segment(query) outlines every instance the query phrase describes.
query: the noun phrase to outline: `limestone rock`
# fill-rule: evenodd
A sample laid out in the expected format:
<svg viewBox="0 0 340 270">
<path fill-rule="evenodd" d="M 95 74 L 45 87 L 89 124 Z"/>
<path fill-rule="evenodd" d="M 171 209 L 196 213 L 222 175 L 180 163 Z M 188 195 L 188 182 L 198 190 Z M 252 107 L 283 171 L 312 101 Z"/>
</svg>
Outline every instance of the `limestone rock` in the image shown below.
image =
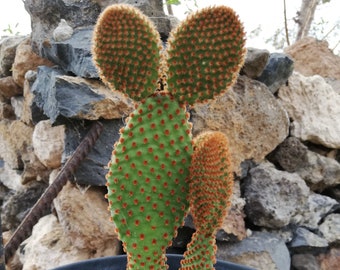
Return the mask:
<svg viewBox="0 0 340 270">
<path fill-rule="evenodd" d="M 106 184 L 105 176 L 107 172 L 107 165 L 111 157 L 114 143 L 119 139 L 119 130 L 124 124 L 120 118 L 116 120 L 102 120 L 103 127 L 103 131 L 92 149 L 74 173 L 76 183 L 81 185 L 102 186 Z M 80 143 L 90 127 L 89 123 L 87 123 L 76 121 L 70 121 L 66 123 L 65 140 L 65 150 L 62 157 L 62 162 L 65 163 L 69 156 L 72 155 L 76 148 Z"/>
<path fill-rule="evenodd" d="M 13 77 L 14 82 L 22 88 L 23 88 L 24 84 L 25 74 L 28 70 L 36 70 L 38 66 L 43 65 L 52 66 L 53 64 L 49 61 L 46 59 L 40 57 L 32 51 L 32 49 L 30 43 L 30 38 L 27 38 L 24 40 L 18 45 L 12 69 L 13 69 L 12 75 Z"/>
<path fill-rule="evenodd" d="M 0 78 L 0 95 L 4 96 L 6 98 L 10 98 L 14 96 L 21 95 L 22 95 L 22 88 L 17 85 L 14 81 L 12 76 L 6 76 L 8 77 Z"/>
<path fill-rule="evenodd" d="M 42 217 L 33 228 L 32 235 L 24 241 L 20 254 L 20 259 L 23 264 L 23 270 L 41 270 L 52 269 L 59 266 L 83 260 L 88 259 L 92 257 L 91 251 L 87 250 L 79 250 L 73 247 L 71 241 L 65 234 L 61 225 L 60 225 L 56 216 L 52 214 Z"/>
<path fill-rule="evenodd" d="M 256 269 L 277 270 L 290 270 L 290 257 L 289 252 L 284 242 L 278 237 L 273 234 L 265 232 L 254 232 L 253 235 L 236 244 L 231 245 L 227 243 L 218 242 L 217 259 L 227 260 L 233 262 L 249 266 Z"/>
<path fill-rule="evenodd" d="M 120 93 L 111 91 L 111 90 L 98 81 L 85 79 L 66 75 L 60 69 L 56 69 L 45 67 L 39 67 L 37 77 L 31 89 L 34 95 L 33 103 L 39 108 L 43 110 L 45 115 L 49 117 L 52 123 L 61 118 L 68 118 L 92 120 L 96 120 L 101 118 L 106 119 L 110 119 L 121 118 L 128 115 L 133 109 L 133 104 L 131 100 L 125 97 Z"/>
<path fill-rule="evenodd" d="M 97 78 L 99 77 L 96 69 L 93 63 L 91 51 L 92 41 L 93 29 L 92 27 L 88 29 L 81 29 L 76 31 L 70 38 L 66 40 L 52 41 L 48 44 L 44 43 L 42 50 L 42 55 L 54 63 L 58 65 L 66 72 L 71 72 L 76 75 L 85 78 Z"/>
<path fill-rule="evenodd" d="M 56 168 L 60 167 L 61 163 L 61 158 L 64 148 L 64 126 L 61 125 L 52 127 L 49 120 L 44 120 L 46 121 L 41 121 L 35 126 L 34 131 L 32 136 L 32 140 L 34 152 L 44 166 L 48 168 Z"/>
<path fill-rule="evenodd" d="M 244 76 L 240 76 L 235 86 L 225 94 L 208 103 L 195 105 L 191 113 L 193 125 L 193 134 L 196 135 L 200 132 L 206 130 L 218 130 L 224 132 L 228 138 L 233 162 L 233 171 L 240 174 L 240 164 L 245 160 L 252 159 L 256 162 L 260 161 L 288 136 L 288 132 L 289 120 L 286 112 L 264 84 L 248 78 Z"/>
<path fill-rule="evenodd" d="M 12 108 L 16 119 L 21 119 L 23 115 L 23 108 L 25 100 L 23 96 L 16 96 L 11 98 L 11 106 Z"/>
<path fill-rule="evenodd" d="M 0 78 L 3 77 L 10 76 L 12 75 L 12 71 L 11 71 L 15 56 L 17 47 L 26 37 L 24 36 L 14 36 L 12 37 L 7 37 L 0 40 Z"/>
<path fill-rule="evenodd" d="M 293 71 L 293 61 L 288 55 L 281 53 L 271 53 L 268 62 L 261 75 L 256 79 L 267 85 L 270 90 L 274 95 L 280 87 L 286 83 L 288 79 L 291 75 Z"/>
<path fill-rule="evenodd" d="M 1 160 L 0 173 L 0 180 L 1 184 L 5 186 L 5 187 L 14 191 L 19 191 L 25 188 L 25 187 L 22 182 L 21 172 L 17 170 L 10 168 L 8 164 L 2 161 Z"/>
<path fill-rule="evenodd" d="M 306 76 L 319 75 L 326 78 L 340 79 L 340 57 L 336 55 L 329 49 L 327 41 L 321 41 L 311 37 L 305 37 L 285 49 L 285 53 L 289 54 L 294 60 L 294 70 Z"/>
<path fill-rule="evenodd" d="M 116 255 L 119 251 L 119 241 L 115 232 L 115 227 L 114 223 L 110 221 L 110 214 L 107 209 L 108 205 L 107 200 L 103 197 L 107 189 L 102 190 L 94 188 L 82 188 L 68 182 L 54 201 L 54 205 L 61 225 L 66 236 L 72 244 L 72 247 L 81 250 L 93 251 L 94 257 Z"/>
<path fill-rule="evenodd" d="M 330 214 L 325 218 L 323 222 L 319 227 L 320 231 L 326 240 L 330 243 L 335 244 L 339 244 L 340 242 L 340 214 Z"/>
<path fill-rule="evenodd" d="M 250 48 L 247 48 L 247 52 L 244 64 L 241 71 L 241 74 L 245 74 L 248 77 L 254 79 L 260 76 L 262 73 L 267 63 L 270 54 L 268 50 L 264 50 L 255 48 L 248 47 Z"/>
<path fill-rule="evenodd" d="M 0 123 L 0 156 L 10 168 L 15 169 L 23 169 L 24 164 L 22 160 L 22 155 L 30 151 L 29 147 L 32 145 L 32 138 L 33 128 L 24 124 L 24 123 L 18 120 L 13 121 L 3 120 Z"/>
<path fill-rule="evenodd" d="M 340 96 L 331 86 L 327 84 L 323 78 L 317 75 L 310 77 L 305 77 L 295 71 L 289 79 L 288 86 L 281 87 L 278 94 L 280 102 L 287 111 L 292 121 L 291 135 L 299 138 L 304 141 L 310 141 L 331 148 L 340 148 Z"/>
<path fill-rule="evenodd" d="M 256 167 L 250 170 L 250 175 L 246 180 L 244 194 L 246 201 L 245 211 L 247 216 L 255 225 L 270 228 L 274 228 L 278 229 L 287 225 L 291 222 L 298 222 L 302 211 L 303 211 L 302 207 L 307 201 L 309 194 L 309 189 L 303 180 L 297 174 L 293 174 L 275 169 L 270 163 L 263 163 Z"/>
<path fill-rule="evenodd" d="M 68 39 L 72 36 L 73 32 L 73 28 L 70 26 L 68 24 L 65 19 L 61 19 L 57 27 L 53 32 L 53 39 L 58 42 L 60 41 L 64 41 Z"/>
</svg>

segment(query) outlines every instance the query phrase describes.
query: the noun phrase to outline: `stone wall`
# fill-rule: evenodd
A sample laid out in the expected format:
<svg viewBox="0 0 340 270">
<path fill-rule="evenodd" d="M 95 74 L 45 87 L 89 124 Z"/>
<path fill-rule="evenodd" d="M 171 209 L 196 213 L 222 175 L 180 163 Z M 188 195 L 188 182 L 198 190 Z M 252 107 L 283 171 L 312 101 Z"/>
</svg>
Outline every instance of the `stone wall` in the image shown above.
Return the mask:
<svg viewBox="0 0 340 270">
<path fill-rule="evenodd" d="M 229 137 L 235 176 L 235 188 L 230 211 L 216 236 L 218 244 L 218 258 L 240 263 L 264 270 L 277 269 L 336 269 L 340 262 L 340 142 L 340 58 L 332 53 L 325 42 L 307 38 L 286 49 L 285 53 L 271 53 L 265 50 L 248 48 L 247 58 L 236 85 L 225 94 L 214 101 L 195 106 L 190 110 L 194 136 L 205 130 L 220 130 Z M 31 236 L 22 243 L 16 254 L 8 263 L 8 269 L 48 269 L 64 264 L 89 258 L 121 254 L 122 249 L 107 210 L 105 179 L 106 165 L 125 118 L 133 109 L 132 101 L 118 93 L 113 93 L 101 83 L 92 62 L 90 50 L 93 26 L 98 15 L 105 6 L 120 1 L 51 1 L 52 5 L 44 5 L 44 1 L 25 0 L 25 5 L 32 18 L 32 36 L 3 37 L 0 41 L 0 195 L 3 238 L 6 242 L 44 190 L 53 180 L 84 137 L 93 121 L 100 121 L 105 128 L 95 145 L 54 201 L 47 214 L 35 225 Z M 151 17 L 157 17 L 155 23 L 165 40 L 174 19 L 166 17 L 157 1 L 132 1 Z M 182 253 L 195 228 L 189 215 L 168 252 Z"/>
</svg>

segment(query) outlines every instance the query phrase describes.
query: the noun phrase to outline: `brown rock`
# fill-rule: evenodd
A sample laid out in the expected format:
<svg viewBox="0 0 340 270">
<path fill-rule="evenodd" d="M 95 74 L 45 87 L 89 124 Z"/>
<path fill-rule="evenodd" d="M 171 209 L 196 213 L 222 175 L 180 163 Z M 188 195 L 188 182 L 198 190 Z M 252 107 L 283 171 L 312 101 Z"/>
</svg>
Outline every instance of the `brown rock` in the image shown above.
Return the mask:
<svg viewBox="0 0 340 270">
<path fill-rule="evenodd" d="M 240 163 L 247 159 L 253 159 L 255 162 L 260 161 L 279 144 L 286 138 L 288 134 L 289 120 L 286 112 L 264 84 L 241 75 L 235 86 L 225 94 L 212 101 L 205 104 L 195 105 L 192 112 L 193 130 L 193 134 L 196 135 L 200 132 L 206 130 L 218 130 L 226 134 L 228 138 L 233 162 L 233 171 L 240 174 Z"/>
<path fill-rule="evenodd" d="M 259 77 L 262 73 L 267 63 L 269 58 L 269 54 L 270 54 L 268 50 L 264 50 L 253 48 L 247 48 L 247 52 L 244 65 L 242 68 L 242 72 L 246 75 L 251 78 L 255 78 Z"/>
<path fill-rule="evenodd" d="M 336 55 L 329 49 L 327 41 L 321 41 L 311 37 L 307 37 L 298 41 L 285 49 L 285 53 L 289 54 L 294 60 L 294 66 L 296 71 L 306 76 L 319 75 L 325 77 L 336 79 L 340 80 L 340 57 Z"/>
<path fill-rule="evenodd" d="M 326 254 L 321 254 L 318 256 L 318 260 L 320 264 L 320 268 L 318 269 L 322 270 L 339 269 L 340 263 L 340 248 L 331 248 L 329 252 Z"/>
<path fill-rule="evenodd" d="M 29 148 L 32 144 L 32 138 L 33 128 L 29 126 L 18 120 L 13 121 L 5 120 L 0 121 L 0 157 L 8 164 L 10 168 L 15 169 L 23 169 L 22 155 L 28 152 Z"/>
<path fill-rule="evenodd" d="M 14 81 L 12 76 L 7 76 L 9 77 L 0 78 L 0 95 L 1 95 L 7 98 L 10 98 L 14 96 L 21 95 L 23 91 L 22 88 L 17 85 Z"/>
<path fill-rule="evenodd" d="M 0 119 L 4 119 L 15 120 L 15 114 L 13 109 L 12 106 L 4 102 L 0 102 Z"/>
<path fill-rule="evenodd" d="M 60 222 L 66 235 L 71 242 L 73 247 L 80 249 L 84 249 L 93 251 L 94 257 L 113 255 L 117 254 L 119 251 L 119 243 L 115 229 L 114 223 L 110 222 L 110 214 L 107 209 L 108 205 L 104 197 L 104 193 L 99 189 L 93 188 L 83 189 L 70 183 L 67 183 L 54 201 L 55 208 Z"/>
<path fill-rule="evenodd" d="M 29 70 L 36 70 L 38 66 L 43 65 L 47 66 L 51 66 L 55 65 L 46 59 L 42 58 L 33 52 L 30 43 L 30 38 L 26 38 L 17 48 L 16 55 L 14 60 L 13 69 L 13 78 L 16 84 L 23 88 L 24 84 L 25 73 Z"/>
</svg>

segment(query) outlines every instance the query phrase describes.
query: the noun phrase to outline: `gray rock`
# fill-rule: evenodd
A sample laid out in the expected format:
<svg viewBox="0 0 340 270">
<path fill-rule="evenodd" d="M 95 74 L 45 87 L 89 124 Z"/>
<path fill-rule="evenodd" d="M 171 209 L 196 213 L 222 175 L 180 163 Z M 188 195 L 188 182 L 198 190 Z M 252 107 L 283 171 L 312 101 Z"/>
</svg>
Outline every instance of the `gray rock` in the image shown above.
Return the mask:
<svg viewBox="0 0 340 270">
<path fill-rule="evenodd" d="M 66 76 L 63 71 L 58 68 L 51 68 L 44 66 L 38 68 L 37 78 L 32 86 L 31 90 L 34 95 L 33 103 L 44 112 L 44 113 L 53 123 L 63 118 L 68 118 L 92 120 L 96 120 L 101 118 L 108 119 L 120 118 L 129 114 L 132 110 L 132 101 L 126 98 L 121 94 L 110 90 L 97 80 L 88 80 L 78 77 Z"/>
<path fill-rule="evenodd" d="M 316 257 L 311 254 L 307 254 L 294 254 L 292 257 L 292 266 L 294 270 L 320 270 L 320 266 Z"/>
<path fill-rule="evenodd" d="M 296 137 L 289 137 L 274 150 L 268 157 L 270 161 L 277 165 L 285 171 L 298 173 L 306 182 L 311 189 L 317 191 L 322 191 L 330 187 L 333 187 L 340 184 L 340 164 L 335 159 L 326 157 L 311 151 Z"/>
<path fill-rule="evenodd" d="M 245 60 L 244 65 L 242 68 L 241 73 L 242 75 L 242 73 L 249 77 L 254 79 L 260 76 L 262 73 L 267 63 L 270 54 L 268 50 L 258 49 L 249 47 L 248 49 L 247 47 L 247 52 Z"/>
<path fill-rule="evenodd" d="M 43 44 L 42 49 L 42 56 L 45 57 L 54 63 L 58 65 L 66 72 L 70 72 L 78 76 L 86 78 L 98 78 L 98 74 L 92 60 L 91 47 L 93 28 L 79 30 L 74 33 L 71 38 L 64 41 L 54 42 L 56 41 L 51 41 L 47 44 L 48 43 Z"/>
<path fill-rule="evenodd" d="M 108 170 L 107 165 L 111 158 L 114 143 L 119 139 L 119 129 L 124 126 L 124 122 L 120 119 L 100 122 L 104 125 L 104 129 L 102 133 L 92 149 L 83 162 L 79 166 L 74 175 L 74 179 L 76 183 L 81 185 L 104 186 L 106 182 L 105 176 Z M 71 121 L 71 120 L 66 123 L 65 140 L 65 149 L 62 158 L 62 163 L 66 162 L 68 158 L 74 151 L 81 141 L 89 129 L 89 123 L 80 121 Z"/>
<path fill-rule="evenodd" d="M 295 232 L 294 237 L 293 239 L 289 245 L 289 249 L 295 253 L 313 252 L 317 252 L 326 251 L 327 247 L 328 247 L 328 243 L 326 239 L 304 228 L 300 227 L 298 227 Z"/>
<path fill-rule="evenodd" d="M 299 221 L 299 225 L 304 226 L 308 228 L 313 230 L 317 230 L 320 222 L 326 215 L 334 209 L 338 207 L 339 207 L 339 203 L 335 200 L 327 196 L 315 193 L 311 193 L 309 196 L 307 201 L 302 212 L 302 218 L 300 222 Z"/>
<path fill-rule="evenodd" d="M 292 221 L 297 222 L 298 220 L 297 216 L 301 215 L 302 208 L 305 204 L 308 198 L 309 193 L 309 189 L 303 180 L 297 174 L 293 174 L 275 169 L 270 163 L 263 163 L 256 167 L 250 170 L 249 177 L 246 178 L 244 194 L 246 201 L 245 211 L 249 219 L 256 225 L 271 228 L 278 229 L 287 225 Z"/>
<path fill-rule="evenodd" d="M 3 230 L 15 230 L 19 225 L 26 215 L 31 208 L 36 202 L 47 187 L 47 184 L 43 182 L 37 182 L 35 181 L 30 184 L 26 185 L 25 189 L 16 192 L 11 196 L 9 196 L 7 200 L 3 203 L 1 212 L 2 226 Z"/>
<path fill-rule="evenodd" d="M 282 53 L 271 53 L 268 62 L 261 75 L 256 79 L 267 85 L 271 92 L 274 94 L 277 92 L 281 85 L 285 84 L 293 71 L 293 65 L 294 63 L 291 57 L 286 54 Z"/>
<path fill-rule="evenodd" d="M 67 24 L 66 20 L 62 19 L 61 18 L 60 22 L 57 27 L 53 32 L 53 39 L 57 42 L 64 41 L 68 39 L 72 36 L 73 32 L 73 28 Z"/>
<path fill-rule="evenodd" d="M 222 242 L 218 242 L 217 258 L 219 259 L 226 260 L 245 265 L 258 269 L 275 270 L 290 270 L 290 257 L 289 252 L 283 240 L 273 234 L 265 232 L 254 232 L 253 235 L 238 243 L 232 245 Z"/>
</svg>

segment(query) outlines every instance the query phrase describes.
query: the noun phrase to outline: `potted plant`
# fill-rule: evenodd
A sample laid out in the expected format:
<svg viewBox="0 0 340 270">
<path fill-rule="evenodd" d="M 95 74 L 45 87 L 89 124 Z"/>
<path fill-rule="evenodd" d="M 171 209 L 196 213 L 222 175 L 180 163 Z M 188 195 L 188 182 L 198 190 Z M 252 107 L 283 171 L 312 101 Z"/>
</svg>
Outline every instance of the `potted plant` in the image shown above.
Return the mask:
<svg viewBox="0 0 340 270">
<path fill-rule="evenodd" d="M 205 8 L 191 15 L 172 31 L 165 49 L 153 23 L 137 9 L 129 5 L 117 4 L 108 7 L 99 17 L 94 31 L 93 46 L 93 57 L 101 78 L 112 90 L 122 92 L 136 102 L 135 109 L 127 119 L 125 127 L 120 130 L 120 139 L 115 143 L 107 177 L 108 198 L 112 219 L 127 255 L 92 260 L 58 268 L 63 269 L 169 269 L 200 269 L 251 269 L 241 266 L 215 260 L 216 247 L 214 235 L 226 214 L 232 189 L 233 179 L 229 164 L 229 151 L 226 137 L 221 132 L 210 132 L 202 134 L 193 141 L 187 107 L 213 98 L 224 92 L 234 84 L 244 60 L 245 52 L 245 41 L 243 27 L 234 11 L 228 7 L 222 6 Z M 166 255 L 166 251 L 188 211 L 190 207 L 197 229 L 183 256 Z"/>
</svg>

